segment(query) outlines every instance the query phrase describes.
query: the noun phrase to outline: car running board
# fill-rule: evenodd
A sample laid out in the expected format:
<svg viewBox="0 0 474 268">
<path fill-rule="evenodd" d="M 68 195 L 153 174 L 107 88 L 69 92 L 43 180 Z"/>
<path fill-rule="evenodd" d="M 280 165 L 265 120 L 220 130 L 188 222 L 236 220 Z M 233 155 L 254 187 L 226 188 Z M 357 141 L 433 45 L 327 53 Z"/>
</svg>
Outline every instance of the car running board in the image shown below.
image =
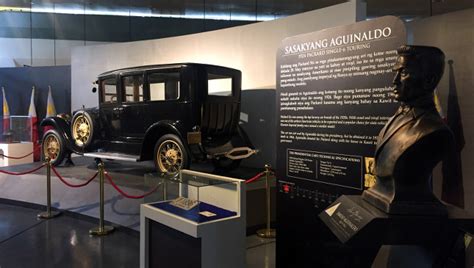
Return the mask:
<svg viewBox="0 0 474 268">
<path fill-rule="evenodd" d="M 138 162 L 140 158 L 138 155 L 134 155 L 118 153 L 104 152 L 91 152 L 87 153 L 82 154 L 87 157 L 98 158 L 105 159 L 118 160 L 125 161 Z"/>
</svg>

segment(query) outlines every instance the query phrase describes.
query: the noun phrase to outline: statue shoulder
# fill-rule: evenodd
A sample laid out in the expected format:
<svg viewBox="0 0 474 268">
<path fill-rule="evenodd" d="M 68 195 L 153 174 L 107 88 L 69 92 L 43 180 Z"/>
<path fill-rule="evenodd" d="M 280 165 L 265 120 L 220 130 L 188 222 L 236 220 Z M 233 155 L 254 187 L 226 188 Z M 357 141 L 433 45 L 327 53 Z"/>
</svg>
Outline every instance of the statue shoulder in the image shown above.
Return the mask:
<svg viewBox="0 0 474 268">
<path fill-rule="evenodd" d="M 444 133 L 449 136 L 453 134 L 452 133 L 450 129 L 446 124 L 444 121 L 437 112 L 430 111 L 425 113 L 418 118 L 416 124 L 415 124 L 418 131 L 427 135 L 435 132 L 440 133 L 438 132 Z"/>
<path fill-rule="evenodd" d="M 425 114 L 419 118 L 417 124 L 418 126 L 416 132 L 418 137 L 416 143 L 413 145 L 417 144 L 426 147 L 425 150 L 431 150 L 430 147 L 434 146 L 441 152 L 445 152 L 449 150 L 453 146 L 454 142 L 454 136 L 450 128 L 446 124 L 442 118 L 436 113 L 431 112 Z"/>
</svg>

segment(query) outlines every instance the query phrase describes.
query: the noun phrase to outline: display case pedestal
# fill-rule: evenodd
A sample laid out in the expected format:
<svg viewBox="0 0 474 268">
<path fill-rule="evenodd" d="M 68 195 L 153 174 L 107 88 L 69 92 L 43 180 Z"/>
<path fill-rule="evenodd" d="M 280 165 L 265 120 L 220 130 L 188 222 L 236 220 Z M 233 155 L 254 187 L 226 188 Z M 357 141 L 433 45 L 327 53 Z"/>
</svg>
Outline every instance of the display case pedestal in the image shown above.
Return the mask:
<svg viewBox="0 0 474 268">
<path fill-rule="evenodd" d="M 245 267 L 245 240 L 246 236 L 245 205 L 245 184 L 243 180 L 236 179 L 186 170 L 180 170 L 180 176 L 193 177 L 189 180 L 179 179 L 171 182 L 175 187 L 166 178 L 160 182 L 165 183 L 163 196 L 165 200 L 141 205 L 140 214 L 140 268 L 163 267 L 177 268 L 182 267 L 197 267 L 210 268 L 233 267 L 237 268 Z M 199 203 L 195 206 L 184 208 L 180 207 L 183 203 L 182 197 L 193 199 Z M 174 201 L 180 201 L 178 205 Z"/>
<path fill-rule="evenodd" d="M 17 143 L 0 143 L 0 154 L 8 156 L 17 157 L 21 157 L 33 152 L 33 142 L 19 142 Z M 20 159 L 16 159 L 4 157 L 0 157 L 0 167 L 7 166 L 22 164 L 31 163 L 33 162 L 33 154 L 32 154 Z"/>
</svg>

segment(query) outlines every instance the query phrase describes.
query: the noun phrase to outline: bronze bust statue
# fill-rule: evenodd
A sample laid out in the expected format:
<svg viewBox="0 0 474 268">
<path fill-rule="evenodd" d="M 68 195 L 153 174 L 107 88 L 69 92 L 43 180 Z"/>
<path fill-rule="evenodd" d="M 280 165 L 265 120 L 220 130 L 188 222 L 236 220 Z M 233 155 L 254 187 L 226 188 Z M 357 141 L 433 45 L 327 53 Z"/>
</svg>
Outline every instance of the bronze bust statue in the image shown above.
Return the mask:
<svg viewBox="0 0 474 268">
<path fill-rule="evenodd" d="M 401 105 L 395 114 L 384 127 L 379 134 L 375 155 L 375 168 L 376 182 L 374 186 L 363 192 L 363 199 L 380 209 L 390 214 L 446 215 L 446 208 L 434 195 L 432 191 L 432 170 L 445 156 L 452 147 L 453 137 L 452 133 L 440 116 L 435 107 L 433 95 L 434 90 L 441 78 L 444 70 L 444 54 L 440 49 L 433 47 L 404 45 L 397 49 L 398 57 L 393 69 L 395 73 L 393 94 L 395 98 Z"/>
</svg>

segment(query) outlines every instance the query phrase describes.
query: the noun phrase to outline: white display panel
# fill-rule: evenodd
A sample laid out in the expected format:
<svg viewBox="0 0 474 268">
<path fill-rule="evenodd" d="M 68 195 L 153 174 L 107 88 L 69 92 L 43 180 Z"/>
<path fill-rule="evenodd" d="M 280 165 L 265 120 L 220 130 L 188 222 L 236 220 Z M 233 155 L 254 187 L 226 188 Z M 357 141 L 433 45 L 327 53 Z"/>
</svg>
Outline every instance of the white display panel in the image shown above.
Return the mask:
<svg viewBox="0 0 474 268">
<path fill-rule="evenodd" d="M 90 91 L 90 82 L 95 81 L 98 74 L 119 68 L 142 65 L 187 62 L 215 64 L 242 70 L 242 89 L 262 89 L 275 88 L 275 63 L 277 47 L 284 38 L 299 34 L 352 23 L 361 19 L 365 19 L 365 5 L 358 0 L 352 1 L 309 12 L 299 14 L 276 20 L 190 35 L 152 40 L 94 46 L 78 47 L 73 49 L 71 61 L 72 67 L 72 110 L 77 110 L 83 106 L 90 107 L 97 106 L 98 97 Z"/>
</svg>

